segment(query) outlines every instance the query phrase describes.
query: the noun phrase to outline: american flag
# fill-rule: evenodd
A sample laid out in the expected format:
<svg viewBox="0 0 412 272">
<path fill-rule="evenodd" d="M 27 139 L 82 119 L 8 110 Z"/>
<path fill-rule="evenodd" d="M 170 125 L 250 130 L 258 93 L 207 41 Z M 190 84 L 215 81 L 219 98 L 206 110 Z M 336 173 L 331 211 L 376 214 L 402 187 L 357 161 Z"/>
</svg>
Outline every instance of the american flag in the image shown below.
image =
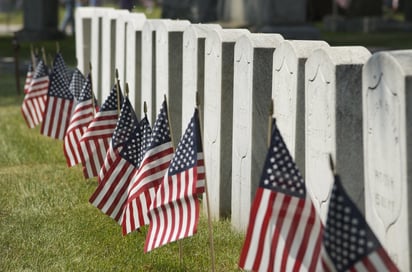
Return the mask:
<svg viewBox="0 0 412 272">
<path fill-rule="evenodd" d="M 32 64 L 29 64 L 28 66 L 28 70 L 26 76 L 24 88 L 24 93 L 26 94 L 28 93 L 31 82 L 33 75 L 33 68 Z"/>
<path fill-rule="evenodd" d="M 70 119 L 73 109 L 74 103 L 74 98 L 69 89 L 69 83 L 67 76 L 68 71 L 61 54 L 57 53 L 54 60 L 52 71 L 50 77 L 49 87 L 47 95 L 46 106 L 43 118 L 43 121 L 41 129 L 41 134 L 56 139 L 63 139 L 70 121 Z"/>
<path fill-rule="evenodd" d="M 86 81 L 86 79 L 79 69 L 75 68 L 72 75 L 69 87 L 69 89 L 72 93 L 73 94 L 76 101 L 78 101 L 80 96 L 81 91 Z"/>
<path fill-rule="evenodd" d="M 170 132 L 167 107 L 166 101 L 164 101 L 161 108 L 153 128 L 149 143 L 141 164 L 138 170 L 133 177 L 128 190 L 127 202 L 125 203 L 122 224 L 123 235 L 129 233 L 144 225 L 149 224 L 147 212 L 155 195 L 156 191 L 164 176 L 168 168 L 173 155 L 173 149 Z"/>
<path fill-rule="evenodd" d="M 61 53 L 57 53 L 54 59 L 53 64 L 52 72 L 53 72 L 57 71 L 61 73 L 66 83 L 68 83 L 70 82 L 69 77 L 70 74 L 68 69 L 62 56 Z"/>
<path fill-rule="evenodd" d="M 45 107 L 46 100 L 49 83 L 48 69 L 43 61 L 39 61 L 29 87 L 28 91 L 25 95 L 22 106 L 21 110 L 24 118 L 29 128 L 33 128 L 41 123 L 43 119 L 43 115 Z"/>
<path fill-rule="evenodd" d="M 74 111 L 71 117 L 69 126 L 66 132 L 64 139 L 64 152 L 66 159 L 67 165 L 71 167 L 80 163 L 81 161 L 81 157 L 80 140 L 82 136 L 86 130 L 91 121 L 93 120 L 95 111 L 98 111 L 98 106 L 91 89 L 91 78 L 90 73 L 82 89 L 78 102 L 75 107 Z"/>
<path fill-rule="evenodd" d="M 274 121 L 271 139 L 271 143 L 267 155 L 260 182 L 251 209 L 249 223 L 239 262 L 239 267 L 247 270 L 260 271 L 319 271 L 321 267 L 321 260 L 320 256 L 323 227 L 320 219 L 306 190 L 304 181 L 292 158 Z"/>
<path fill-rule="evenodd" d="M 74 98 L 72 94 L 69 90 L 67 82 L 61 73 L 57 70 L 53 70 L 53 71 L 50 77 L 50 83 L 48 92 L 47 97 L 46 108 L 44 114 L 44 119 L 41 128 L 41 134 L 56 139 L 63 139 L 67 130 L 73 110 L 74 104 Z"/>
<path fill-rule="evenodd" d="M 322 259 L 324 271 L 399 271 L 395 264 L 393 263 L 356 206 L 352 201 L 345 191 L 341 183 L 339 176 L 335 176 L 335 180 L 331 195 L 323 238 L 323 252 Z"/>
<path fill-rule="evenodd" d="M 83 173 L 85 178 L 97 177 L 105 159 L 110 142 L 119 117 L 119 113 L 118 105 L 123 105 L 123 96 L 121 90 L 117 91 L 116 85 L 114 85 L 109 95 L 92 121 L 83 135 L 80 141 L 83 156 L 82 157 Z"/>
<path fill-rule="evenodd" d="M 140 129 L 138 120 L 128 98 L 129 97 L 125 97 L 118 122 L 112 137 L 112 141 L 107 153 L 105 161 L 98 178 L 99 182 L 98 186 L 89 200 L 91 204 L 116 221 L 121 224 L 121 217 L 123 210 L 123 206 L 127 198 L 127 189 L 131 180 L 139 165 L 139 154 L 138 143 L 141 139 L 139 133 Z"/>
<path fill-rule="evenodd" d="M 197 108 L 184 134 L 181 139 L 168 169 L 167 173 L 157 191 L 149 210 L 149 215 L 150 223 L 148 233 L 145 244 L 144 251 L 147 252 L 171 242 L 191 236 L 196 234 L 199 217 L 199 206 L 197 182 L 198 180 L 198 153 L 202 153 L 202 144 L 200 134 L 198 113 Z"/>
</svg>

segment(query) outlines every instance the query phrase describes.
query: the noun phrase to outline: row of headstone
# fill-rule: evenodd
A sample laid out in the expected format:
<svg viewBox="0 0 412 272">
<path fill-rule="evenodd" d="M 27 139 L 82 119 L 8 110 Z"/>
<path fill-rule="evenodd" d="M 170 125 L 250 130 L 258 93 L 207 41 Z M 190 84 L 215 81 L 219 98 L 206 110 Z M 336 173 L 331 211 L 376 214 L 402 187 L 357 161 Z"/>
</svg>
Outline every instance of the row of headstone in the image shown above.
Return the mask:
<svg viewBox="0 0 412 272">
<path fill-rule="evenodd" d="M 273 101 L 273 114 L 287 145 L 306 181 L 308 191 L 324 222 L 334 176 L 329 163 L 330 154 L 349 194 L 364 214 L 392 258 L 404 272 L 411 270 L 411 247 L 409 198 L 412 194 L 408 165 L 412 155 L 408 139 L 412 132 L 412 113 L 408 111 L 412 102 L 408 91 L 412 91 L 412 50 L 379 52 L 372 55 L 366 48 L 358 46 L 334 47 L 323 41 L 284 40 L 280 34 L 253 34 L 244 29 L 224 29 L 214 24 L 192 24 L 187 20 L 147 19 L 142 15 L 113 9 L 95 8 L 78 8 L 76 15 L 76 48 L 79 68 L 86 73 L 92 63 L 93 88 L 100 100 L 106 96 L 115 80 L 114 71 L 118 68 L 121 85 L 129 84 L 130 96 L 137 113 L 143 115 L 143 102 L 148 104 L 148 119 L 153 123 L 164 95 L 168 98 L 174 144 L 176 145 L 193 112 L 198 94 L 203 122 L 203 140 L 211 213 L 213 219 L 230 218 L 234 228 L 240 231 L 246 230 L 251 204 L 259 181 L 267 146 L 271 101 Z"/>
</svg>

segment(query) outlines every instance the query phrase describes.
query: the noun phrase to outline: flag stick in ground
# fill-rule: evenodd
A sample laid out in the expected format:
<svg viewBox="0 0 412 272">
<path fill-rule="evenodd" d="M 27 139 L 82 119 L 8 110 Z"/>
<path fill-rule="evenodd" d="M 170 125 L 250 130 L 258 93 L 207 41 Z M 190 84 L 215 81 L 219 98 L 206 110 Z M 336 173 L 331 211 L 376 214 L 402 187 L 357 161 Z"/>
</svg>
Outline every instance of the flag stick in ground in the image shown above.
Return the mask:
<svg viewBox="0 0 412 272">
<path fill-rule="evenodd" d="M 42 49 L 42 54 L 43 60 L 47 67 L 47 60 L 46 53 L 44 47 L 42 47 L 41 51 Z"/>
<path fill-rule="evenodd" d="M 116 78 L 116 82 L 117 98 L 117 103 L 118 101 L 117 105 L 118 115 L 120 115 L 120 111 L 121 107 L 120 102 L 120 90 L 119 81 L 118 70 L 117 68 L 115 74 Z"/>
<path fill-rule="evenodd" d="M 271 142 L 272 128 L 273 119 L 274 109 L 274 102 L 272 98 L 269 111 L 268 126 L 268 131 L 267 146 L 269 147 Z"/>
<path fill-rule="evenodd" d="M 174 143 L 173 132 L 170 120 L 170 116 L 169 107 L 167 107 L 167 115 L 169 126 L 169 128 L 171 140 L 173 152 L 173 155 L 175 152 L 175 148 Z M 179 250 L 179 258 L 180 266 L 184 265 L 183 264 L 183 250 L 182 241 L 180 240 L 178 240 Z M 167 100 L 166 93 L 164 96 L 164 101 L 166 101 L 167 105 L 169 105 Z"/>
<path fill-rule="evenodd" d="M 93 89 L 92 78 L 93 80 L 92 75 L 92 66 L 91 62 L 89 62 L 89 66 L 90 82 L 90 89 L 92 96 L 92 103 L 93 113 L 93 117 L 94 117 L 96 112 L 95 111 L 95 98 Z"/>
<path fill-rule="evenodd" d="M 206 163 L 204 163 L 204 171 L 205 175 L 204 182 L 205 191 L 206 199 L 206 205 L 208 221 L 209 238 L 210 248 L 211 259 L 212 271 L 213 272 L 215 271 L 215 255 L 214 248 L 213 231 L 211 218 L 210 211 L 209 196 L 207 180 L 206 169 Z M 200 131 L 202 142 L 202 151 L 203 149 L 203 124 L 201 107 L 199 101 L 198 92 L 196 92 L 196 107 L 198 108 L 199 114 L 199 121 Z"/>
<path fill-rule="evenodd" d="M 56 53 L 60 53 L 60 46 L 58 41 L 56 41 Z"/>
<path fill-rule="evenodd" d="M 33 46 L 34 45 L 30 44 L 30 51 L 31 59 L 33 70 L 35 69 L 37 63 L 36 62 L 35 56 L 33 48 Z"/>
</svg>

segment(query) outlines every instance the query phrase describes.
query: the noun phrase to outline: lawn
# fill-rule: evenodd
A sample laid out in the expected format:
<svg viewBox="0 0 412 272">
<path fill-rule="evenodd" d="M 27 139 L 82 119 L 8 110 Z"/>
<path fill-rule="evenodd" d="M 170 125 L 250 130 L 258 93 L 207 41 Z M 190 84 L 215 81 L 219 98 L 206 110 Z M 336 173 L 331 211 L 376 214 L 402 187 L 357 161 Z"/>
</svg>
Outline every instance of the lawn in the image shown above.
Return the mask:
<svg viewBox="0 0 412 272">
<path fill-rule="evenodd" d="M 89 203 L 88 199 L 96 188 L 97 179 L 85 180 L 80 167 L 67 168 L 63 154 L 62 142 L 41 136 L 38 129 L 28 129 L 19 111 L 22 97 L 15 95 L 13 77 L 2 75 L 0 95 L 0 271 L 206 271 L 210 270 L 210 263 L 207 221 L 203 213 L 198 228 L 198 234 L 182 241 L 183 255 L 183 264 L 179 263 L 179 250 L 178 243 L 167 245 L 147 254 L 143 254 L 143 249 L 147 228 L 123 237 L 120 226 Z M 216 258 L 216 271 L 237 271 L 237 263 L 244 235 L 232 231 L 229 221 L 224 220 L 213 224 Z"/>
<path fill-rule="evenodd" d="M 20 108 L 23 97 L 16 94 L 13 74 L 1 71 L 0 76 L 0 267 L 0 271 L 210 271 L 210 263 L 207 221 L 203 211 L 198 229 L 198 234 L 182 241 L 183 254 L 182 263 L 179 262 L 179 245 L 175 243 L 159 248 L 148 254 L 143 254 L 143 249 L 147 228 L 123 237 L 120 226 L 87 202 L 97 185 L 96 179 L 84 180 L 80 167 L 68 168 L 64 160 L 62 142 L 41 136 L 38 129 L 28 129 L 21 115 Z M 323 38 L 331 45 L 361 45 L 373 48 L 388 48 L 393 49 L 412 48 L 412 40 L 409 33 L 338 33 L 322 32 Z M 228 219 L 213 223 L 216 258 L 216 271 L 238 271 L 237 264 L 244 234 L 233 231 Z M 59 42 L 62 54 L 70 66 L 75 66 L 74 38 L 68 38 Z M 14 56 L 10 37 L 0 37 L 0 58 Z M 36 48 L 45 47 L 49 60 L 57 49 L 55 40 L 32 44 Z M 30 43 L 22 43 L 20 49 L 21 59 L 27 62 L 30 58 Z M 23 84 L 23 77 L 19 83 Z"/>
</svg>

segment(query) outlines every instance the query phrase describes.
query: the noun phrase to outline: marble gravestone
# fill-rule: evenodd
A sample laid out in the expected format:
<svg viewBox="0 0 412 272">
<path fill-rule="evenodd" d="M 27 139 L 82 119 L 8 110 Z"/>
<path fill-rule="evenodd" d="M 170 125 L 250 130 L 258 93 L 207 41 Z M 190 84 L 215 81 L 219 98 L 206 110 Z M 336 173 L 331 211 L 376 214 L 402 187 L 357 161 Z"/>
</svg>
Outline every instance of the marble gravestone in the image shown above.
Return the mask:
<svg viewBox="0 0 412 272">
<path fill-rule="evenodd" d="M 135 111 L 141 119 L 144 116 L 140 114 L 143 111 L 141 107 L 142 103 L 141 98 L 141 86 L 142 82 L 141 79 L 142 71 L 141 67 L 142 63 L 142 31 L 143 25 L 146 20 L 145 14 L 141 13 L 130 13 L 126 18 L 126 37 L 125 78 L 125 82 L 127 82 L 129 87 L 129 98 L 131 102 L 134 107 Z"/>
<path fill-rule="evenodd" d="M 75 32 L 77 67 L 83 74 L 89 73 L 89 64 L 91 61 L 91 54 L 92 48 L 91 44 L 92 28 L 92 19 L 95 15 L 95 8 L 91 7 L 78 7 L 75 12 L 75 26 L 76 32 Z"/>
<path fill-rule="evenodd" d="M 305 78 L 305 64 L 307 59 L 313 51 L 319 48 L 329 46 L 325 41 L 306 41 L 296 40 L 292 41 L 286 40 L 275 50 L 273 58 L 272 96 L 274 108 L 274 116 L 276 119 L 276 124 L 280 131 L 288 149 L 303 177 L 305 173 Z"/>
<path fill-rule="evenodd" d="M 92 80 L 92 89 L 96 98 L 97 98 L 99 104 L 103 103 L 102 102 L 102 88 L 101 84 L 102 80 L 102 69 L 103 65 L 102 58 L 102 48 L 103 44 L 102 40 L 103 26 L 103 18 L 109 13 L 114 12 L 114 10 L 109 8 L 102 8 L 94 8 L 94 15 L 92 18 L 91 26 L 92 30 L 91 35 L 91 64 L 92 68 L 91 72 Z M 87 75 L 90 70 L 88 66 L 85 75 Z"/>
<path fill-rule="evenodd" d="M 183 32 L 190 24 L 190 22 L 186 20 L 171 20 L 169 21 L 163 21 L 157 26 L 156 31 L 156 98 L 155 100 L 157 112 L 160 110 L 162 101 L 164 100 L 164 96 L 166 95 L 168 103 L 169 117 L 173 143 L 176 148 L 180 140 L 182 127 L 181 128 L 182 96 L 182 74 L 183 60 L 182 56 L 183 52 Z"/>
<path fill-rule="evenodd" d="M 278 34 L 248 34 L 243 36 L 236 40 L 234 58 L 233 111 L 233 128 L 232 159 L 231 218 L 232 226 L 241 231 L 246 231 L 249 219 L 249 214 L 245 212 L 250 210 L 251 204 L 256 192 L 265 158 L 266 157 L 261 155 L 267 153 L 268 120 L 270 116 L 272 77 L 273 53 L 280 45 L 283 40 L 282 36 Z"/>
<path fill-rule="evenodd" d="M 183 66 L 182 89 L 182 114 L 182 129 L 186 128 L 193 114 L 196 101 L 196 92 L 198 92 L 201 111 L 201 114 L 203 114 L 204 102 L 204 76 L 205 48 L 205 41 L 209 32 L 215 29 L 221 29 L 220 25 L 216 24 L 190 24 L 185 30 L 183 34 Z M 203 122 L 203 115 L 199 117 Z"/>
<path fill-rule="evenodd" d="M 230 216 L 231 210 L 231 188 L 232 146 L 233 84 L 234 54 L 234 48 L 236 40 L 242 35 L 249 33 L 246 29 L 225 29 L 223 30 L 212 30 L 206 38 L 205 51 L 204 119 L 204 137 L 203 142 L 205 159 L 206 175 L 209 191 L 210 213 L 212 218 L 217 219 Z"/>
<path fill-rule="evenodd" d="M 119 9 L 121 10 L 116 10 L 118 13 L 118 18 L 116 24 L 116 37 L 115 44 L 116 42 L 115 61 L 115 66 L 118 70 L 120 83 L 124 90 L 125 86 L 126 71 L 125 67 L 126 63 L 126 46 L 128 42 L 126 35 L 127 18 L 130 14 L 129 10 L 125 10 Z"/>
<path fill-rule="evenodd" d="M 412 271 L 411 254 L 411 248 L 412 242 L 409 230 L 412 220 L 411 204 L 412 188 L 410 184 L 412 180 L 409 159 L 412 159 L 410 137 L 412 133 L 412 50 L 402 50 L 398 51 L 384 51 L 376 53 L 368 60 L 363 69 L 363 113 L 364 121 L 363 126 L 364 140 L 365 203 L 366 217 L 367 221 L 391 258 L 401 271 Z"/>
<path fill-rule="evenodd" d="M 105 15 L 102 19 L 102 51 L 102 61 L 101 74 L 102 97 L 101 104 L 106 99 L 110 92 L 115 82 L 115 72 L 116 68 L 115 64 L 116 50 L 116 26 L 119 15 L 123 14 L 117 10 L 113 9 L 114 10 L 107 10 Z"/>
<path fill-rule="evenodd" d="M 147 115 L 149 122 L 153 125 L 156 119 L 158 112 L 156 112 L 157 107 L 155 103 L 156 103 L 156 92 L 155 94 L 156 86 L 156 26 L 160 24 L 164 20 L 169 21 L 169 19 L 147 19 L 143 25 L 142 30 L 142 52 L 144 52 L 142 55 L 142 63 L 141 74 L 142 78 L 141 93 L 141 102 L 140 106 L 136 106 L 137 108 L 141 107 L 141 112 L 136 112 L 138 115 L 143 116 L 143 103 L 146 102 L 148 107 L 147 111 Z"/>
<path fill-rule="evenodd" d="M 342 183 L 348 193 L 360 210 L 364 212 L 363 154 L 362 125 L 362 84 L 361 80 L 362 72 L 362 67 L 371 54 L 366 48 L 358 46 L 351 47 L 328 47 L 315 50 L 308 58 L 305 65 L 305 138 L 305 178 L 307 190 L 313 199 L 314 205 L 325 224 L 330 194 L 333 183 L 333 176 L 328 157 L 332 155 L 337 173 L 341 176 Z"/>
</svg>

